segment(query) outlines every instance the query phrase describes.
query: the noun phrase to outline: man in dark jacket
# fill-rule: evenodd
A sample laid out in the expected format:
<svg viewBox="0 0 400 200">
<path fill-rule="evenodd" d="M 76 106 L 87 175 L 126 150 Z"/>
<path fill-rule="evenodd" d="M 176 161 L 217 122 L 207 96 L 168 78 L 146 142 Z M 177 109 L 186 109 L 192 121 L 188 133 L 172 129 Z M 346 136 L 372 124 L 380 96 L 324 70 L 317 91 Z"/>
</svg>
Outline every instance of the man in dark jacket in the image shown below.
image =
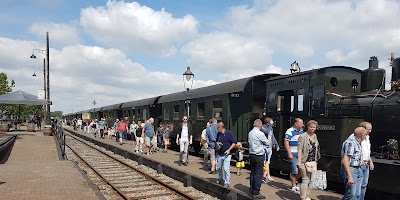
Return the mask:
<svg viewBox="0 0 400 200">
<path fill-rule="evenodd" d="M 182 119 L 183 121 L 178 128 L 178 132 L 176 141 L 177 145 L 180 145 L 180 155 L 178 165 L 180 165 L 182 164 L 186 166 L 187 164 L 188 152 L 188 148 L 189 144 L 192 144 L 192 128 L 190 123 L 188 123 L 188 117 L 186 116 L 185 115 Z"/>
</svg>

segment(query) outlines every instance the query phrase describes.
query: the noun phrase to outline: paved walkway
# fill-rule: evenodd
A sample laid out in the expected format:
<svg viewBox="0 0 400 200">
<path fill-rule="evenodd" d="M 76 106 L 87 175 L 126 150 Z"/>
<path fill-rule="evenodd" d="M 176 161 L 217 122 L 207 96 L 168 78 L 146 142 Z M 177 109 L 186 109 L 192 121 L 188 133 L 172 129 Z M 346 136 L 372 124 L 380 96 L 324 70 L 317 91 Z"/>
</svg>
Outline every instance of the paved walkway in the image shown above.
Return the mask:
<svg viewBox="0 0 400 200">
<path fill-rule="evenodd" d="M 155 154 L 148 155 L 142 154 L 150 159 L 153 159 L 175 168 L 178 168 L 186 173 L 195 175 L 202 178 L 206 179 L 215 183 L 217 179 L 218 175 L 214 174 L 210 175 L 206 169 L 201 158 L 193 156 L 189 156 L 189 162 L 190 162 L 188 166 L 179 166 L 175 163 L 179 157 L 179 153 L 174 151 L 168 151 L 167 155 L 159 152 Z M 288 179 L 284 179 L 277 177 L 273 177 L 275 181 L 264 184 L 263 182 L 261 189 L 261 194 L 266 196 L 270 200 L 293 200 L 300 199 L 299 195 L 293 193 L 289 191 L 290 187 L 289 188 L 290 182 Z M 231 173 L 230 178 L 231 187 L 239 191 L 246 192 L 249 190 L 249 177 L 250 171 L 245 169 L 242 170 L 243 175 L 239 176 L 236 175 L 236 167 L 231 165 L 230 169 Z M 329 200 L 339 200 L 343 195 L 327 191 L 315 190 L 311 190 L 310 198 L 314 199 Z M 132 145 L 132 141 L 128 141 L 121 145 L 115 142 L 115 138 L 111 139 L 105 139 L 101 140 L 101 142 L 115 146 L 122 149 L 134 152 L 134 146 Z M 91 136 L 79 130 L 78 133 L 83 134 Z M 97 136 L 96 140 L 100 140 Z"/>
<path fill-rule="evenodd" d="M 47 199 L 51 200 L 64 199 L 80 199 L 85 200 L 98 199 L 94 191 L 88 185 L 86 181 L 72 162 L 68 161 L 60 161 L 57 153 L 56 144 L 52 136 L 43 136 L 42 132 L 36 132 L 30 133 L 25 131 L 1 133 L 1 138 L 2 139 L 9 135 L 18 135 L 8 160 L 5 164 L 0 164 L 0 199 L 5 199 L 9 200 L 14 199 L 18 200 L 25 199 Z"/>
</svg>

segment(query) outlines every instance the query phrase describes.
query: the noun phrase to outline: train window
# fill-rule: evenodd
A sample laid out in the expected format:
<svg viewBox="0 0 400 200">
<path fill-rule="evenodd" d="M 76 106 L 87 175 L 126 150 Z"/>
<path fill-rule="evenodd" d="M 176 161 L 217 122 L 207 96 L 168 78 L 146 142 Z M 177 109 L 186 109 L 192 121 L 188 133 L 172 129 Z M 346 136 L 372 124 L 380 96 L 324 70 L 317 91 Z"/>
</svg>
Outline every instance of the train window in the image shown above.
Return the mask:
<svg viewBox="0 0 400 200">
<path fill-rule="evenodd" d="M 132 109 L 132 119 L 135 119 L 135 109 Z"/>
<path fill-rule="evenodd" d="M 324 114 L 325 104 L 324 106 L 325 100 L 325 86 L 322 84 L 318 85 L 316 85 L 312 87 L 312 107 L 314 111 L 312 112 L 315 114 L 323 115 Z M 319 110 L 320 111 L 315 111 L 315 110 Z"/>
<path fill-rule="evenodd" d="M 223 111 L 222 104 L 222 100 L 217 100 L 219 101 L 213 101 L 213 114 L 214 118 L 216 118 L 218 120 L 222 120 L 222 109 Z"/>
<path fill-rule="evenodd" d="M 276 93 L 270 93 L 268 97 L 268 111 L 270 112 L 274 112 L 276 109 Z"/>
<path fill-rule="evenodd" d="M 284 97 L 285 96 L 282 96 L 278 95 L 277 106 L 277 111 L 279 112 L 283 110 L 283 107 L 284 103 L 283 105 Z"/>
<path fill-rule="evenodd" d="M 141 111 L 142 110 L 138 109 L 137 110 L 138 119 L 141 119 Z"/>
<path fill-rule="evenodd" d="M 179 120 L 179 105 L 174 105 L 174 109 L 173 118 L 175 120 Z"/>
<path fill-rule="evenodd" d="M 330 82 L 331 86 L 335 88 L 338 84 L 338 81 L 336 77 L 332 77 L 330 80 Z"/>
<path fill-rule="evenodd" d="M 291 112 L 293 112 L 294 108 L 294 96 L 291 96 Z"/>
<path fill-rule="evenodd" d="M 198 120 L 201 120 L 205 118 L 205 103 L 198 103 L 197 116 Z"/>
<path fill-rule="evenodd" d="M 147 117 L 147 113 L 146 109 L 143 109 L 143 119 L 145 119 L 146 121 Z"/>
<path fill-rule="evenodd" d="M 164 120 L 169 120 L 169 109 L 168 108 L 164 108 Z"/>
<path fill-rule="evenodd" d="M 352 87 L 355 92 L 355 89 L 357 89 L 359 84 L 358 85 L 358 81 L 355 79 L 353 79 L 352 82 Z"/>
<path fill-rule="evenodd" d="M 304 99 L 305 89 L 299 89 L 297 93 L 298 95 L 298 100 L 297 104 L 298 102 L 297 109 L 299 111 L 304 111 Z"/>
</svg>

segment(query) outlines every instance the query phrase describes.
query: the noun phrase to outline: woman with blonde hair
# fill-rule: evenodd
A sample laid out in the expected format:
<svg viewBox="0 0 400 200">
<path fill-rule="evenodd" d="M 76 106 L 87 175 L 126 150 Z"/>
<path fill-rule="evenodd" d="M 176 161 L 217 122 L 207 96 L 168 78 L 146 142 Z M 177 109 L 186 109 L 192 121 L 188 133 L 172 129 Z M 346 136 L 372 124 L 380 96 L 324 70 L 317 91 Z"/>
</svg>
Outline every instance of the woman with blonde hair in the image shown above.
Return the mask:
<svg viewBox="0 0 400 200">
<path fill-rule="evenodd" d="M 302 183 L 300 187 L 300 196 L 301 200 L 310 200 L 309 195 L 311 187 L 311 181 L 315 171 L 317 167 L 317 162 L 320 158 L 320 148 L 318 140 L 315 131 L 318 125 L 318 122 L 314 120 L 310 120 L 307 124 L 308 130 L 304 133 L 299 136 L 298 143 L 298 158 L 297 168 L 301 171 Z"/>
</svg>

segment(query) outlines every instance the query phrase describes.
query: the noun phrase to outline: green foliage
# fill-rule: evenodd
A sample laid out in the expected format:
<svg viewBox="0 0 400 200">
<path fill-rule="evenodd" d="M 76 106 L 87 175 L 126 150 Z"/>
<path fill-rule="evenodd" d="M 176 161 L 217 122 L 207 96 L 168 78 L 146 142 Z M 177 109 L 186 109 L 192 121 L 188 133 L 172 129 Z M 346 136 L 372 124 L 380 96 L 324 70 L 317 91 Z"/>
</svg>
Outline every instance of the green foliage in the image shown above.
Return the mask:
<svg viewBox="0 0 400 200">
<path fill-rule="evenodd" d="M 0 75 L 0 95 L 8 93 L 12 91 L 12 87 L 16 86 L 15 85 L 14 79 L 13 81 L 12 79 L 10 86 L 8 81 L 7 79 L 7 75 L 5 73 L 1 72 Z"/>
<path fill-rule="evenodd" d="M 51 117 L 52 117 L 60 119 L 62 118 L 63 112 L 61 111 L 55 111 L 51 112 Z"/>
<path fill-rule="evenodd" d="M 17 116 L 20 116 L 20 119 L 30 119 L 38 110 L 41 106 L 40 107 L 33 105 L 18 105 L 4 104 L 0 104 L 0 114 L 3 115 L 3 114 L 11 118 L 11 115 L 13 118 L 17 118 Z M 12 92 L 12 88 L 15 87 L 15 81 L 11 79 L 11 84 L 9 84 L 7 74 L 6 74 L 2 72 L 0 74 L 0 95 L 5 94 Z"/>
<path fill-rule="evenodd" d="M 6 108 L 5 115 L 10 117 L 12 116 L 17 119 L 18 115 L 20 119 L 24 119 L 29 120 L 34 118 L 36 113 L 40 110 L 42 106 L 32 105 L 6 105 Z"/>
</svg>

